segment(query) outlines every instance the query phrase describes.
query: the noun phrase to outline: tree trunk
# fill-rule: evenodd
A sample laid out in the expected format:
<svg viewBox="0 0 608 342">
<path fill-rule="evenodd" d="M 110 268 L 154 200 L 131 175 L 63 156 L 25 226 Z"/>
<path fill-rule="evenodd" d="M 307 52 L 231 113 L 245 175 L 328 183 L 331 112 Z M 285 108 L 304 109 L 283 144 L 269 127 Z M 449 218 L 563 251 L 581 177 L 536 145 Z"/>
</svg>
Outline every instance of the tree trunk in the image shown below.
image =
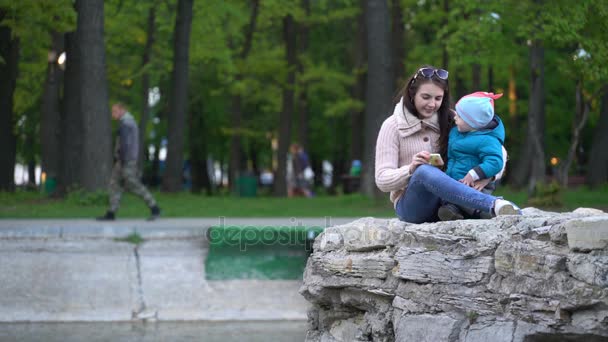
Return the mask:
<svg viewBox="0 0 608 342">
<path fill-rule="evenodd" d="M 204 114 L 201 105 L 201 109 L 196 111 L 192 110 L 189 115 L 189 127 L 192 127 L 189 131 L 189 142 L 191 174 L 192 185 L 191 190 L 192 193 L 200 193 L 205 188 L 208 195 L 212 195 L 212 190 L 208 172 L 207 163 L 208 151 L 207 140 L 204 134 L 202 135 L 199 133 L 209 131 L 205 125 Z"/>
<path fill-rule="evenodd" d="M 563 161 L 558 170 L 558 181 L 562 187 L 567 187 L 568 183 L 568 175 L 570 167 L 574 159 L 575 153 L 580 140 L 580 134 L 587 122 L 590 110 L 590 102 L 585 101 L 583 91 L 583 81 L 577 82 L 575 98 L 576 96 L 576 104 L 575 113 L 572 125 L 572 132 L 571 143 L 566 157 Z"/>
<path fill-rule="evenodd" d="M 47 74 L 42 99 L 40 127 L 41 165 L 42 172 L 46 173 L 46 177 L 47 181 L 56 180 L 59 174 L 60 148 L 60 102 L 61 86 L 63 78 L 63 72 L 57 62 L 59 56 L 64 49 L 63 34 L 52 32 L 52 44 L 47 67 Z"/>
<path fill-rule="evenodd" d="M 442 48 L 442 68 L 449 71 L 450 70 L 449 61 L 449 56 L 447 39 L 443 39 Z M 444 17 L 442 23 L 442 27 L 448 27 L 449 23 L 450 11 L 450 5 L 449 0 L 443 0 L 443 7 Z M 452 105 L 455 104 L 455 97 L 456 91 L 451 91 L 449 100 Z"/>
<path fill-rule="evenodd" d="M 30 160 L 27 162 L 28 172 L 28 177 L 27 188 L 31 189 L 35 189 L 36 187 L 36 161 L 33 157 L 28 159 Z M 31 138 L 27 140 L 31 140 L 28 142 L 32 142 L 33 138 L 32 140 Z"/>
<path fill-rule="evenodd" d="M 391 14 L 392 18 L 391 23 L 391 30 L 392 50 L 393 54 L 392 61 L 394 64 L 393 68 L 394 76 L 394 89 L 399 89 L 406 78 L 405 71 L 405 47 L 404 40 L 405 34 L 404 25 L 403 12 L 400 0 L 392 0 Z"/>
<path fill-rule="evenodd" d="M 481 65 L 475 62 L 472 66 L 472 84 L 470 90 L 469 88 L 469 93 L 475 92 L 478 91 L 482 91 L 481 86 Z"/>
<path fill-rule="evenodd" d="M 253 174 L 255 175 L 258 180 L 261 172 L 261 171 L 259 163 L 259 152 L 261 148 L 260 144 L 259 144 L 255 142 L 251 142 L 249 145 L 249 154 L 251 157 L 251 166 Z"/>
<path fill-rule="evenodd" d="M 286 84 L 283 89 L 282 108 L 279 121 L 278 158 L 278 165 L 274 185 L 274 195 L 283 197 L 287 195 L 287 171 L 287 153 L 291 138 L 291 129 L 293 113 L 294 101 L 295 71 L 297 61 L 295 41 L 296 31 L 294 20 L 291 15 L 287 15 L 283 20 L 283 37 L 286 48 L 286 55 L 288 72 Z"/>
<path fill-rule="evenodd" d="M 545 181 L 545 163 L 544 140 L 544 102 L 545 98 L 544 89 L 544 49 L 540 40 L 533 40 L 530 50 L 530 68 L 531 75 L 528 120 L 528 127 L 525 145 L 525 150 L 520 154 L 523 154 L 517 165 L 513 178 L 513 185 L 520 187 L 527 184 L 529 194 L 533 193 L 537 183 Z"/>
<path fill-rule="evenodd" d="M 152 157 L 152 161 L 151 170 L 149 175 L 150 179 L 149 184 L 152 186 L 157 186 L 161 183 L 160 174 L 160 160 L 159 156 L 160 156 L 161 143 L 161 139 L 156 139 L 154 153 Z"/>
<path fill-rule="evenodd" d="M 608 182 L 608 148 L 605 147 L 608 146 L 608 124 L 608 84 L 603 85 L 602 94 L 600 116 L 597 125 L 590 153 L 587 178 L 587 184 L 590 186 L 597 186 Z"/>
<path fill-rule="evenodd" d="M 445 70 L 449 70 L 449 55 L 447 47 L 447 40 L 444 40 L 444 42 L 442 45 L 442 61 L 443 65 L 442 66 Z M 449 0 L 444 0 L 443 3 L 444 19 L 442 25 L 444 27 L 448 27 L 449 23 L 449 15 L 450 11 L 449 6 Z M 450 99 L 450 103 L 454 103 L 452 99 Z"/>
<path fill-rule="evenodd" d="M 77 0 L 76 4 L 78 12 L 77 29 L 76 35 L 80 57 L 80 112 L 83 118 L 83 132 L 85 139 L 82 140 L 82 154 L 80 176 L 82 187 L 89 191 L 105 189 L 108 183 L 112 167 L 112 144 L 111 119 L 108 101 L 108 91 L 106 75 L 104 29 L 104 0 Z"/>
<path fill-rule="evenodd" d="M 494 77 L 493 66 L 489 65 L 487 70 L 488 74 L 488 82 L 487 91 L 490 92 L 494 92 Z"/>
<path fill-rule="evenodd" d="M 367 196 L 374 198 L 379 197 L 380 193 L 375 184 L 375 147 L 378 133 L 383 121 L 391 112 L 391 107 L 393 90 L 393 75 L 392 70 L 390 42 L 391 35 L 389 29 L 390 16 L 386 0 L 367 0 L 366 19 L 368 50 L 368 73 L 366 89 L 366 101 L 364 137 L 364 151 L 361 181 L 361 192 Z"/>
<path fill-rule="evenodd" d="M 242 149 L 242 139 L 241 135 L 242 121 L 242 100 L 240 95 L 235 95 L 232 100 L 231 106 L 232 116 L 231 124 L 233 129 L 230 146 L 230 160 L 228 174 L 229 185 L 233 193 L 238 193 L 237 180 L 243 168 L 241 161 L 243 152 Z M 237 82 L 242 79 L 237 75 L 236 80 Z"/>
<path fill-rule="evenodd" d="M 15 91 L 18 68 L 19 46 L 19 39 L 12 37 L 11 29 L 5 26 L 0 26 L 0 57 L 4 60 L 0 65 L 0 191 L 15 191 L 14 177 L 14 173 L 16 153 L 16 137 L 14 133 L 13 110 L 13 96 Z M 4 19 L 6 14 L 5 10 L 0 10 L 0 22 Z"/>
<path fill-rule="evenodd" d="M 193 0 L 179 0 L 174 32 L 174 56 L 172 76 L 172 85 L 169 100 L 168 127 L 168 140 L 166 166 L 165 172 L 163 178 L 163 190 L 169 192 L 176 192 L 181 190 L 182 186 L 182 177 L 185 123 L 186 115 L 188 104 L 188 83 L 189 49 L 191 27 L 193 12 Z"/>
<path fill-rule="evenodd" d="M 509 110 L 509 118 L 511 130 L 516 131 L 518 127 L 517 122 L 517 95 L 516 86 L 515 69 L 513 65 L 509 65 L 509 79 L 508 88 Z"/>
<path fill-rule="evenodd" d="M 460 75 L 462 70 L 455 70 L 450 74 L 456 74 L 454 78 L 454 97 L 457 101 L 468 93 L 465 85 L 464 80 Z"/>
<path fill-rule="evenodd" d="M 147 68 L 151 60 L 152 49 L 155 41 L 156 25 L 155 27 L 156 9 L 154 4 L 149 8 L 147 24 L 147 37 L 142 59 L 142 69 L 144 69 L 142 76 L 142 111 L 139 123 L 139 142 L 138 165 L 139 174 L 141 175 L 143 171 L 144 158 L 146 147 L 146 130 L 150 115 L 149 95 L 150 87 L 150 74 Z"/>
<path fill-rule="evenodd" d="M 240 93 L 233 95 L 232 104 L 232 124 L 233 130 L 230 147 L 229 179 L 229 183 L 233 193 L 237 193 L 237 180 L 244 167 L 243 158 L 243 151 L 241 131 L 243 118 L 242 97 Z M 253 37 L 257 21 L 259 5 L 259 0 L 253 0 L 251 3 L 251 10 L 249 23 L 245 32 L 245 39 L 243 47 L 238 57 L 242 61 L 246 60 L 251 49 L 253 41 Z M 236 82 L 242 81 L 243 77 L 242 71 L 239 71 L 235 77 Z"/>
<path fill-rule="evenodd" d="M 309 118 L 308 107 L 307 90 L 308 86 L 303 81 L 300 85 L 298 100 L 298 141 L 305 151 L 310 151 L 309 136 Z M 298 23 L 298 48 L 299 52 L 298 65 L 298 72 L 300 75 L 304 73 L 304 61 L 308 48 L 308 42 L 309 36 L 308 34 L 309 28 L 307 23 Z M 302 6 L 304 10 L 306 18 L 310 16 L 311 9 L 310 8 L 310 0 L 302 0 Z"/>
<path fill-rule="evenodd" d="M 83 118 L 80 111 L 80 61 L 80 55 L 77 47 L 76 32 L 65 33 L 66 56 L 64 80 L 64 98 L 61 116 L 60 143 L 60 172 L 57 189 L 59 194 L 63 195 L 74 188 L 80 185 L 79 175 L 81 167 L 82 147 L 81 143 L 84 139 L 84 134 L 82 129 L 83 123 Z"/>
<path fill-rule="evenodd" d="M 352 55 L 353 57 L 353 70 L 356 76 L 356 80 L 352 90 L 352 97 L 359 101 L 365 105 L 366 74 L 367 42 L 366 23 L 365 16 L 366 0 L 360 0 L 360 5 L 361 11 L 357 18 L 357 25 L 356 36 L 354 42 Z M 363 139 L 360 138 L 363 136 L 364 118 L 364 113 L 365 109 L 353 111 L 351 118 L 350 160 L 361 160 L 363 156 Z M 334 169 L 335 178 L 334 183 L 336 183 L 340 174 L 336 173 L 337 169 Z"/>
</svg>

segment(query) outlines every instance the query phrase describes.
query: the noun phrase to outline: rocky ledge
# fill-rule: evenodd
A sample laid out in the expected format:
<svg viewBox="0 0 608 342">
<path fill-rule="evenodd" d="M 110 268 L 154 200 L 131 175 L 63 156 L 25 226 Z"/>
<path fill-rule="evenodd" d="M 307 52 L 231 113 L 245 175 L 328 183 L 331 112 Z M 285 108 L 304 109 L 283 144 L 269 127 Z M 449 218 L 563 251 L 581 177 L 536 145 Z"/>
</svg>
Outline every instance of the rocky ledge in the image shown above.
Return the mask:
<svg viewBox="0 0 608 342">
<path fill-rule="evenodd" d="M 572 212 L 556 213 L 527 208 L 522 216 L 507 216 L 486 220 L 466 220 L 414 225 L 391 219 L 362 218 L 349 224 L 327 228 L 315 241 L 313 253 L 308 261 L 300 293 L 313 304 L 308 314 L 308 341 L 438 341 L 494 342 L 608 341 L 608 214 L 595 209 L 580 208 Z"/>
</svg>

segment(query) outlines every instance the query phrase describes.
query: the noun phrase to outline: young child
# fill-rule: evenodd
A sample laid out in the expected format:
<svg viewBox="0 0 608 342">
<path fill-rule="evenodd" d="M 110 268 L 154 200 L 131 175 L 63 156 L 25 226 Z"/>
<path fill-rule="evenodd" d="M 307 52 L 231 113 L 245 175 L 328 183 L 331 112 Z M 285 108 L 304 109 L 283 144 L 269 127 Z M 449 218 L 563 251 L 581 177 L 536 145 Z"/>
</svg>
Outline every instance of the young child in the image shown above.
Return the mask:
<svg viewBox="0 0 608 342">
<path fill-rule="evenodd" d="M 503 95 L 484 92 L 477 92 L 465 96 L 458 101 L 455 107 L 456 111 L 454 117 L 455 125 L 450 132 L 448 142 L 448 160 L 446 173 L 452 178 L 472 187 L 477 180 L 495 177 L 503 169 L 504 163 L 503 146 L 505 138 L 505 131 L 503 123 L 494 112 L 494 100 L 499 98 Z M 438 216 L 442 221 L 462 219 L 466 216 L 471 217 L 479 214 L 470 209 L 459 207 L 454 204 L 445 202 L 439 209 Z M 486 193 L 490 193 L 495 189 L 495 185 L 492 181 L 482 191 Z"/>
</svg>

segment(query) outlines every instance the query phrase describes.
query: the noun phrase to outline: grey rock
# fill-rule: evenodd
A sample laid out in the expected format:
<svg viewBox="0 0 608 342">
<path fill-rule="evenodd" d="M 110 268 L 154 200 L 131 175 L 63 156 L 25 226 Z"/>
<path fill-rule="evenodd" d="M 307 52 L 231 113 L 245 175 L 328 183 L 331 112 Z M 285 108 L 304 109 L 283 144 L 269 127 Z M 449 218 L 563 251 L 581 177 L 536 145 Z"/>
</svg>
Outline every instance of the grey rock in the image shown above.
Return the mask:
<svg viewBox="0 0 608 342">
<path fill-rule="evenodd" d="M 577 311 L 572 314 L 572 324 L 581 328 L 588 332 L 599 332 L 608 333 L 608 306 L 604 305 L 599 305 L 594 308 L 583 310 Z"/>
<path fill-rule="evenodd" d="M 326 229 L 326 235 L 334 234 L 338 237 L 315 242 L 316 249 L 309 260 L 300 292 L 311 303 L 318 319 L 310 320 L 309 335 L 315 341 L 337 341 L 346 338 L 358 341 L 444 341 L 454 342 L 499 341 L 519 342 L 549 339 L 569 341 L 581 338 L 591 341 L 608 340 L 608 247 L 603 237 L 607 230 L 608 215 L 600 211 L 584 208 L 565 213 L 548 212 L 525 207 L 523 216 L 508 216 L 485 220 L 466 220 L 419 224 L 407 224 L 394 219 L 386 220 L 368 218 Z"/>
<path fill-rule="evenodd" d="M 338 227 L 330 227 L 325 229 L 323 233 L 315 240 L 314 246 L 314 250 L 323 251 L 330 251 L 339 249 L 343 244 L 343 237 L 341 231 Z"/>
<path fill-rule="evenodd" d="M 413 341 L 426 342 L 449 341 L 451 336 L 458 335 L 461 324 L 458 320 L 450 317 L 444 314 L 434 315 L 404 315 L 398 318 L 395 323 L 395 341 Z"/>
<path fill-rule="evenodd" d="M 361 333 L 360 327 L 363 321 L 363 316 L 351 318 L 350 319 L 340 320 L 333 323 L 329 328 L 328 334 L 324 335 L 321 341 L 357 341 Z"/>
<path fill-rule="evenodd" d="M 541 334 L 546 334 L 553 333 L 553 329 L 543 326 L 539 324 L 534 324 L 524 321 L 516 321 L 516 326 L 515 331 L 513 335 L 513 341 L 528 341 L 537 336 Z"/>
<path fill-rule="evenodd" d="M 573 277 L 588 284 L 603 287 L 608 287 L 608 253 L 600 251 L 595 251 L 588 254 L 583 254 L 573 253 L 569 256 L 567 264 L 568 271 L 572 274 Z"/>
<path fill-rule="evenodd" d="M 604 249 L 608 247 L 608 215 L 603 215 L 601 216 L 586 217 L 584 218 L 571 220 L 566 224 L 566 228 L 568 241 L 568 245 L 572 250 L 587 251 L 599 249 Z"/>
<path fill-rule="evenodd" d="M 318 255 L 313 255 L 313 262 L 329 273 L 361 278 L 378 278 L 382 279 L 386 278 L 388 273 L 394 266 L 396 262 L 385 252 L 347 254 L 342 251 L 336 252 L 329 252 L 322 257 Z"/>
<path fill-rule="evenodd" d="M 463 339 L 464 342 L 486 342 L 490 341 L 495 342 L 509 342 L 513 341 L 513 336 L 515 328 L 515 324 L 512 322 L 491 322 L 489 323 L 484 323 L 474 324 L 469 327 Z"/>
<path fill-rule="evenodd" d="M 424 283 L 428 282 L 437 283 L 474 283 L 480 281 L 491 272 L 493 265 L 493 257 L 487 257 L 467 258 L 462 256 L 445 254 L 438 252 L 407 248 L 400 248 L 395 257 L 398 264 L 394 272 L 395 276 L 404 279 Z"/>
</svg>

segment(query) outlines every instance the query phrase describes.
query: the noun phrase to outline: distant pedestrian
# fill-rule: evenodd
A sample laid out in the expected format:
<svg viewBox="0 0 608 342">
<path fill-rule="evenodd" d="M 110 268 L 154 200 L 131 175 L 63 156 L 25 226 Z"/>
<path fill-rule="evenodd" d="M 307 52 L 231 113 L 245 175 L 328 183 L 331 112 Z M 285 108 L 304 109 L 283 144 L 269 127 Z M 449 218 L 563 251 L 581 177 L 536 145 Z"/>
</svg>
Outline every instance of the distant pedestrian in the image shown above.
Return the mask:
<svg viewBox="0 0 608 342">
<path fill-rule="evenodd" d="M 109 208 L 105 215 L 97 218 L 99 220 L 114 220 L 116 213 L 119 208 L 121 198 L 124 188 L 142 198 L 146 203 L 150 209 L 151 214 L 148 220 L 154 220 L 160 216 L 160 209 L 152 195 L 141 182 L 138 177 L 137 164 L 139 149 L 139 140 L 138 127 L 133 117 L 122 103 L 117 103 L 112 106 L 112 118 L 120 122 L 118 134 L 114 150 L 114 156 L 115 160 L 110 181 Z"/>
<path fill-rule="evenodd" d="M 299 196 L 312 197 L 312 192 L 311 187 L 314 180 L 314 173 L 310 165 L 310 161 L 307 152 L 297 143 L 293 143 L 290 147 L 290 153 L 292 168 L 292 173 L 288 175 L 288 197 Z"/>
</svg>

